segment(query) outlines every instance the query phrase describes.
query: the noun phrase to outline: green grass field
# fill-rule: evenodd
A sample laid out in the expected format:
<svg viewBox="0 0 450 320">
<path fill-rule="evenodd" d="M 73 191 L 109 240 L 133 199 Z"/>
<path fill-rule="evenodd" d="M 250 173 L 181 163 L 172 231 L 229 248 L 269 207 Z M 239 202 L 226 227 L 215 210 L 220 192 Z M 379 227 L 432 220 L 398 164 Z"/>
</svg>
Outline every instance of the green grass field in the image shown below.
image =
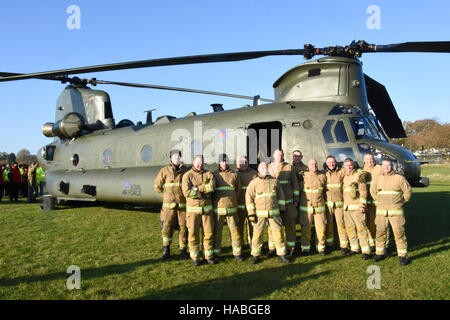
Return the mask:
<svg viewBox="0 0 450 320">
<path fill-rule="evenodd" d="M 261 264 L 252 265 L 249 258 L 240 263 L 233 259 L 228 232 L 224 232 L 224 259 L 219 265 L 194 267 L 190 260 L 181 260 L 178 255 L 176 234 L 172 248 L 172 258 L 167 262 L 161 262 L 162 246 L 159 225 L 159 214 L 147 209 L 126 210 L 116 207 L 62 207 L 54 211 L 41 211 L 38 204 L 26 204 L 24 198 L 20 204 L 11 204 L 5 197 L 0 205 L 0 299 L 278 299 L 282 300 L 315 299 L 450 299 L 450 252 L 450 220 L 448 216 L 450 205 L 450 167 L 424 166 L 422 175 L 432 177 L 429 188 L 414 188 L 412 201 L 406 205 L 407 232 L 409 255 L 412 263 L 406 267 L 400 266 L 393 244 L 391 257 L 378 263 L 381 273 L 381 289 L 368 289 L 366 283 L 370 275 L 366 269 L 375 263 L 371 260 L 363 261 L 360 255 L 343 258 L 338 250 L 324 257 L 316 255 L 298 258 L 291 264 L 283 264 L 276 258 L 265 258 Z M 81 272 L 81 289 L 69 290 L 66 285 L 68 277 L 67 268 L 72 265 L 80 266 Z"/>
</svg>

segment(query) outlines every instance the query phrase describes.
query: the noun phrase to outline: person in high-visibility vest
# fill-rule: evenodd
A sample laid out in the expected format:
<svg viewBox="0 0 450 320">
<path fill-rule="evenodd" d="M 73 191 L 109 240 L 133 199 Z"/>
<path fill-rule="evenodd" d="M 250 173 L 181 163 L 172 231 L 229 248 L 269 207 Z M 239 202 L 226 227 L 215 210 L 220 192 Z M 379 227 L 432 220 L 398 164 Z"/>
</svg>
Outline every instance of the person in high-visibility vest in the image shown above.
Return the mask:
<svg viewBox="0 0 450 320">
<path fill-rule="evenodd" d="M 38 166 L 36 169 L 36 183 L 39 188 L 39 196 L 42 197 L 44 193 L 44 189 L 46 181 L 46 178 L 44 170 L 42 168 L 38 162 Z"/>
<path fill-rule="evenodd" d="M 383 174 L 371 183 L 370 191 L 376 202 L 377 208 L 375 221 L 376 227 L 376 255 L 374 258 L 375 263 L 385 258 L 385 247 L 387 230 L 390 224 L 394 234 L 398 254 L 401 265 L 406 265 L 410 262 L 407 258 L 407 241 L 405 231 L 405 220 L 403 207 L 403 203 L 408 202 L 411 198 L 411 187 L 406 179 L 402 175 L 396 174 L 393 170 L 391 160 L 387 159 L 382 161 Z"/>
</svg>

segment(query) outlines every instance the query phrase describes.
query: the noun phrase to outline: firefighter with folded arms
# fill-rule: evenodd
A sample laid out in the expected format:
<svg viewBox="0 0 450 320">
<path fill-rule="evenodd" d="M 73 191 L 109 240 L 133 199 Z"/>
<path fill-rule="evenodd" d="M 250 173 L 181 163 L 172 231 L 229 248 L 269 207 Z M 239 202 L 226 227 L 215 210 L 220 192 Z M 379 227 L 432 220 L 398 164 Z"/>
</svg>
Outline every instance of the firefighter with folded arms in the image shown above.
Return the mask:
<svg viewBox="0 0 450 320">
<path fill-rule="evenodd" d="M 316 159 L 311 158 L 308 162 L 309 171 L 304 172 L 303 191 L 302 202 L 299 207 L 301 211 L 300 216 L 301 227 L 302 231 L 301 238 L 302 251 L 304 255 L 308 255 L 311 250 L 310 246 L 311 240 L 311 229 L 314 222 L 317 240 L 317 250 L 321 256 L 326 254 L 326 240 L 325 236 L 327 219 L 326 221 L 325 205 L 326 176 L 318 171 L 318 165 Z"/>
<path fill-rule="evenodd" d="M 216 183 L 215 191 L 213 195 L 213 203 L 215 219 L 214 240 L 214 255 L 217 262 L 221 256 L 222 236 L 223 226 L 226 219 L 230 232 L 234 258 L 241 262 L 244 260 L 242 256 L 242 241 L 239 233 L 238 224 L 239 217 L 238 216 L 237 200 L 241 192 L 241 183 L 237 174 L 231 170 L 228 164 L 228 158 L 226 154 L 220 154 L 218 160 L 219 168 L 215 171 L 213 173 Z"/>
<path fill-rule="evenodd" d="M 362 257 L 365 261 L 370 258 L 369 232 L 367 228 L 365 214 L 367 210 L 367 201 L 368 191 L 366 181 L 367 183 L 367 173 L 364 171 L 359 169 L 355 171 L 353 159 L 347 158 L 344 162 L 345 175 L 343 181 L 344 214 L 344 218 L 347 234 L 349 238 L 351 250 L 347 255 L 353 255 L 359 253 L 360 248 L 362 252 Z"/>
<path fill-rule="evenodd" d="M 247 210 L 245 204 L 245 194 L 249 183 L 257 176 L 257 172 L 249 167 L 247 156 L 239 155 L 236 160 L 237 174 L 240 180 L 241 184 L 242 191 L 239 195 L 238 202 L 238 226 L 239 234 L 244 245 L 244 238 L 245 240 L 244 231 L 244 226 L 246 227 L 247 235 L 247 240 L 250 247 L 251 247 L 251 240 L 253 232 L 253 228 L 252 224 L 248 219 L 248 215 Z"/>
<path fill-rule="evenodd" d="M 326 241 L 327 247 L 332 247 L 334 240 L 334 225 L 333 220 L 337 221 L 336 222 L 341 252 L 344 256 L 348 253 L 349 249 L 348 250 L 349 244 L 348 237 L 345 228 L 344 215 L 343 204 L 344 206 L 342 184 L 343 186 L 343 179 L 345 175 L 345 170 L 338 167 L 335 157 L 330 154 L 326 159 L 326 170 L 325 174 L 327 179 L 326 200 L 326 216 L 327 220 L 326 235 Z"/>
<path fill-rule="evenodd" d="M 182 191 L 182 177 L 188 170 L 181 161 L 181 150 L 174 149 L 170 151 L 170 164 L 159 171 L 154 183 L 154 188 L 157 193 L 161 194 L 163 198 L 163 202 L 160 216 L 162 225 L 163 254 L 162 259 L 165 260 L 170 257 L 170 247 L 176 223 L 178 220 L 179 230 L 179 241 L 180 255 L 187 260 L 189 257 L 187 253 L 188 232 L 186 224 L 186 200 Z"/>
<path fill-rule="evenodd" d="M 376 210 L 376 205 L 375 201 L 369 192 L 367 200 L 366 225 L 369 231 L 369 242 L 372 252 L 375 252 L 375 248 L 376 228 L 375 224 Z M 364 165 L 363 170 L 368 173 L 367 185 L 369 190 L 372 182 L 379 176 L 383 174 L 383 170 L 381 166 L 375 163 L 374 156 L 370 153 L 366 153 L 364 156 Z M 388 233 L 387 239 L 389 239 L 389 235 Z"/>
<path fill-rule="evenodd" d="M 296 254 L 295 250 L 296 238 L 296 226 L 297 208 L 299 204 L 299 198 L 300 194 L 297 176 L 291 164 L 284 161 L 284 152 L 280 149 L 273 152 L 273 162 L 268 165 L 269 174 L 273 177 L 279 180 L 285 197 L 285 211 L 281 213 L 281 219 L 282 219 L 285 232 L 285 240 L 286 247 L 290 256 L 295 256 Z M 268 255 L 275 255 L 275 250 L 274 241 L 273 241 L 271 232 L 269 229 L 269 250 L 272 252 Z"/>
<path fill-rule="evenodd" d="M 212 199 L 212 195 L 215 190 L 215 179 L 212 173 L 204 168 L 204 160 L 202 155 L 196 155 L 193 160 L 192 168 L 182 177 L 182 190 L 186 200 L 187 225 L 189 234 L 188 239 L 190 256 L 193 261 L 194 266 L 198 266 L 201 264 L 200 257 L 200 229 L 203 229 L 203 240 L 204 256 L 209 264 L 216 264 L 217 262 L 214 258 L 213 244 L 214 240 L 214 220 Z"/>
<path fill-rule="evenodd" d="M 375 222 L 376 226 L 376 254 L 374 258 L 375 263 L 385 258 L 385 245 L 387 232 L 390 223 L 394 234 L 399 260 L 401 265 L 406 265 L 410 262 L 407 257 L 407 241 L 405 233 L 405 220 L 403 207 L 403 203 L 408 202 L 412 196 L 411 187 L 404 177 L 394 172 L 391 160 L 387 159 L 382 161 L 383 175 L 379 176 L 376 180 L 372 182 L 370 189 L 372 195 L 376 201 L 377 207 Z"/>
<path fill-rule="evenodd" d="M 291 261 L 286 257 L 286 247 L 283 239 L 281 214 L 285 209 L 285 197 L 280 182 L 275 178 L 269 175 L 267 164 L 265 162 L 261 162 L 258 167 L 258 176 L 252 180 L 248 186 L 246 193 L 246 204 L 249 219 L 253 224 L 252 250 L 251 251 L 253 265 L 259 262 L 262 248 L 265 224 L 268 223 L 271 230 L 276 249 L 276 253 L 283 262 L 288 263 Z"/>
</svg>

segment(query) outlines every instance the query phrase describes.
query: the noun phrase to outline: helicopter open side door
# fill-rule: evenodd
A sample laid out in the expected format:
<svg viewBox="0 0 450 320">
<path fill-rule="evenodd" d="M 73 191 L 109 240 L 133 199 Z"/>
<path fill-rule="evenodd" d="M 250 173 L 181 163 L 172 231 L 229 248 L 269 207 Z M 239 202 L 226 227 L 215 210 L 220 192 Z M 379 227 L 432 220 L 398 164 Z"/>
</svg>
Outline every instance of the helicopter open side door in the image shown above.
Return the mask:
<svg viewBox="0 0 450 320">
<path fill-rule="evenodd" d="M 249 165 L 256 170 L 259 163 L 264 162 L 268 163 L 271 161 L 271 157 L 274 151 L 281 148 L 282 144 L 282 123 L 278 121 L 273 121 L 271 122 L 253 123 L 247 127 L 247 156 L 249 161 Z"/>
</svg>

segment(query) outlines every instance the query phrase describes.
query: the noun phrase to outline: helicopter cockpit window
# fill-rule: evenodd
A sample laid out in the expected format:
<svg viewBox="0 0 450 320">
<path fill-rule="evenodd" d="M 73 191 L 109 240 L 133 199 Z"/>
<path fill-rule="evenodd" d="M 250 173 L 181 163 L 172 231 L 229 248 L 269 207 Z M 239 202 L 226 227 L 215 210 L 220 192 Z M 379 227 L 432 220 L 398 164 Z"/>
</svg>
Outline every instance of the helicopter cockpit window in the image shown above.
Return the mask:
<svg viewBox="0 0 450 320">
<path fill-rule="evenodd" d="M 367 119 L 361 118 L 351 118 L 351 122 L 353 130 L 354 130 L 355 138 L 358 139 L 375 139 L 379 140 L 380 138 L 375 132 L 375 131 L 368 122 Z"/>
<path fill-rule="evenodd" d="M 352 158 L 350 159 L 356 160 L 354 153 L 352 148 L 329 148 L 328 150 L 329 154 L 334 156 L 341 167 L 343 162 L 346 158 Z"/>
<path fill-rule="evenodd" d="M 337 142 L 344 143 L 349 142 L 349 141 L 345 128 L 343 121 L 344 120 L 339 120 L 336 125 L 334 131 Z"/>
<path fill-rule="evenodd" d="M 333 137 L 331 131 L 332 125 L 333 127 L 334 120 L 327 120 L 327 121 L 324 126 L 322 132 L 324 139 L 326 143 L 332 143 L 334 142 Z"/>
</svg>

